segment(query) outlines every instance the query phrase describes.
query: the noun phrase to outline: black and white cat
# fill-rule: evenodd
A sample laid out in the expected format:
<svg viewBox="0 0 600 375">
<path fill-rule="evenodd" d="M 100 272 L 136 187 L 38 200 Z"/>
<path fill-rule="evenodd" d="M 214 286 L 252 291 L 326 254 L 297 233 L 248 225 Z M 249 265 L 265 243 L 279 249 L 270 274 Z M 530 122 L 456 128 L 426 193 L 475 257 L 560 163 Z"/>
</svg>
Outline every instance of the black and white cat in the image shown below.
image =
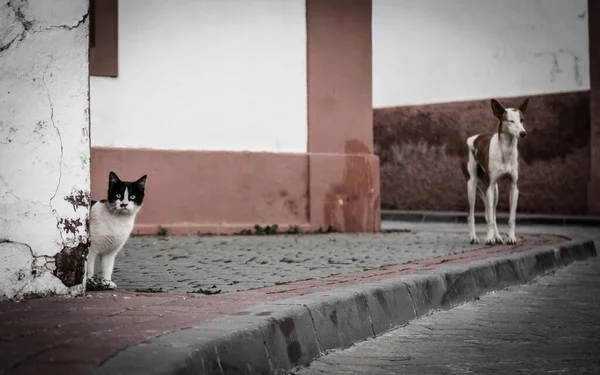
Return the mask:
<svg viewBox="0 0 600 375">
<path fill-rule="evenodd" d="M 90 216 L 90 229 L 91 243 L 87 261 L 87 278 L 93 278 L 96 258 L 100 257 L 101 276 L 109 285 L 111 289 L 116 289 L 116 285 L 112 280 L 115 258 L 131 234 L 136 216 L 141 207 L 143 201 L 146 181 L 146 175 L 133 182 L 121 181 L 117 175 L 112 170 L 109 174 L 108 196 L 106 200 L 92 201 Z"/>
</svg>

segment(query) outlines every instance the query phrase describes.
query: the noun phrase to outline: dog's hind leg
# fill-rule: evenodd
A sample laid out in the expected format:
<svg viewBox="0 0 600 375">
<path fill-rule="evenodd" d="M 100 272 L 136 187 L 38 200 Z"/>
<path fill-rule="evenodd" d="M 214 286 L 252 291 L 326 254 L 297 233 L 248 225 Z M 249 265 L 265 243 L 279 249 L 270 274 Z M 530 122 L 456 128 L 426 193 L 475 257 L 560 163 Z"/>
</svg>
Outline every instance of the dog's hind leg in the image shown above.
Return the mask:
<svg viewBox="0 0 600 375">
<path fill-rule="evenodd" d="M 477 191 L 481 199 L 485 206 L 485 217 L 486 223 L 489 219 L 489 210 L 485 193 L 481 188 L 480 186 L 477 186 Z"/>
</svg>

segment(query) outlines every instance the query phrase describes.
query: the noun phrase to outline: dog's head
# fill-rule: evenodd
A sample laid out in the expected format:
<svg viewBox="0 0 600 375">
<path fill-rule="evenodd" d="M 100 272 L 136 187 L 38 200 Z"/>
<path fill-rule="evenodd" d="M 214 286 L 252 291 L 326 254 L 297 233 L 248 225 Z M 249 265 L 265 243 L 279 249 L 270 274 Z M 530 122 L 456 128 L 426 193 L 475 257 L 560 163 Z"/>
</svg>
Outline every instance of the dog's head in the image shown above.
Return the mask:
<svg viewBox="0 0 600 375">
<path fill-rule="evenodd" d="M 527 108 L 529 102 L 529 98 L 526 98 L 522 104 L 517 108 L 504 108 L 497 100 L 493 99 L 491 101 L 491 105 L 494 116 L 500 120 L 499 131 L 501 133 L 509 134 L 515 137 L 524 138 L 527 134 L 527 133 L 524 127 L 524 120 Z"/>
</svg>

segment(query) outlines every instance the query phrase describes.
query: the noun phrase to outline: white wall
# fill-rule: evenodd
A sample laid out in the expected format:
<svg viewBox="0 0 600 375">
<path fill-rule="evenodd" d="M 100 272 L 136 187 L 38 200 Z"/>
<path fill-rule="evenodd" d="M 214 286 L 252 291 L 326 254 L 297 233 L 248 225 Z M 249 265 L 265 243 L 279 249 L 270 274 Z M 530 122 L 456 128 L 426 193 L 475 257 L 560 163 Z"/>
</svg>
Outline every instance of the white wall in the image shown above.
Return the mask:
<svg viewBox="0 0 600 375">
<path fill-rule="evenodd" d="M 407 105 L 524 95 L 589 89 L 588 21 L 586 0 L 373 0 L 373 92 L 374 107 Z"/>
<path fill-rule="evenodd" d="M 0 5 L 0 123 L 0 300 L 52 294 L 78 294 L 83 292 L 82 277 L 75 274 L 84 270 L 84 257 L 89 243 L 87 228 L 90 183 L 89 176 L 88 58 L 88 0 L 30 0 L 5 2 Z M 74 263 L 64 268 L 66 261 Z"/>
<path fill-rule="evenodd" d="M 307 152 L 306 42 L 305 0 L 119 0 L 119 78 L 91 77 L 92 146 L 169 149 L 298 152 Z"/>
</svg>

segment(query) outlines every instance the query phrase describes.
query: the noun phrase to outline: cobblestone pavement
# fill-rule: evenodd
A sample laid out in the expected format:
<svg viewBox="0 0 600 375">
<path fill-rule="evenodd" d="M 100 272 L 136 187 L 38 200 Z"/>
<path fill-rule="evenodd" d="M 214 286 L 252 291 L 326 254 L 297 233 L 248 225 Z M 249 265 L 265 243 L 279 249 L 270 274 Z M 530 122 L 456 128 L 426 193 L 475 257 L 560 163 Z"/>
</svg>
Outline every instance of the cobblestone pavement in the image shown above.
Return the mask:
<svg viewBox="0 0 600 375">
<path fill-rule="evenodd" d="M 295 373 L 299 375 L 346 374 L 519 374 L 544 374 L 553 373 L 576 374 L 600 374 L 600 273 L 600 259 L 596 258 L 586 262 L 576 263 L 551 275 L 541 278 L 534 284 L 512 288 L 484 296 L 480 300 L 466 304 L 449 311 L 440 312 L 418 320 L 378 338 L 360 343 L 346 350 L 332 353 L 318 359 L 308 367 Z"/>
<path fill-rule="evenodd" d="M 153 288 L 166 291 L 190 292 L 201 288 L 206 289 L 214 286 L 224 292 L 237 291 L 276 285 L 283 283 L 329 276 L 344 273 L 360 271 L 479 249 L 486 245 L 468 245 L 463 233 L 430 232 L 425 228 L 417 231 L 374 234 L 328 234 L 306 235 L 166 237 L 131 237 L 117 258 L 114 277 L 119 289 L 130 290 Z"/>
</svg>

